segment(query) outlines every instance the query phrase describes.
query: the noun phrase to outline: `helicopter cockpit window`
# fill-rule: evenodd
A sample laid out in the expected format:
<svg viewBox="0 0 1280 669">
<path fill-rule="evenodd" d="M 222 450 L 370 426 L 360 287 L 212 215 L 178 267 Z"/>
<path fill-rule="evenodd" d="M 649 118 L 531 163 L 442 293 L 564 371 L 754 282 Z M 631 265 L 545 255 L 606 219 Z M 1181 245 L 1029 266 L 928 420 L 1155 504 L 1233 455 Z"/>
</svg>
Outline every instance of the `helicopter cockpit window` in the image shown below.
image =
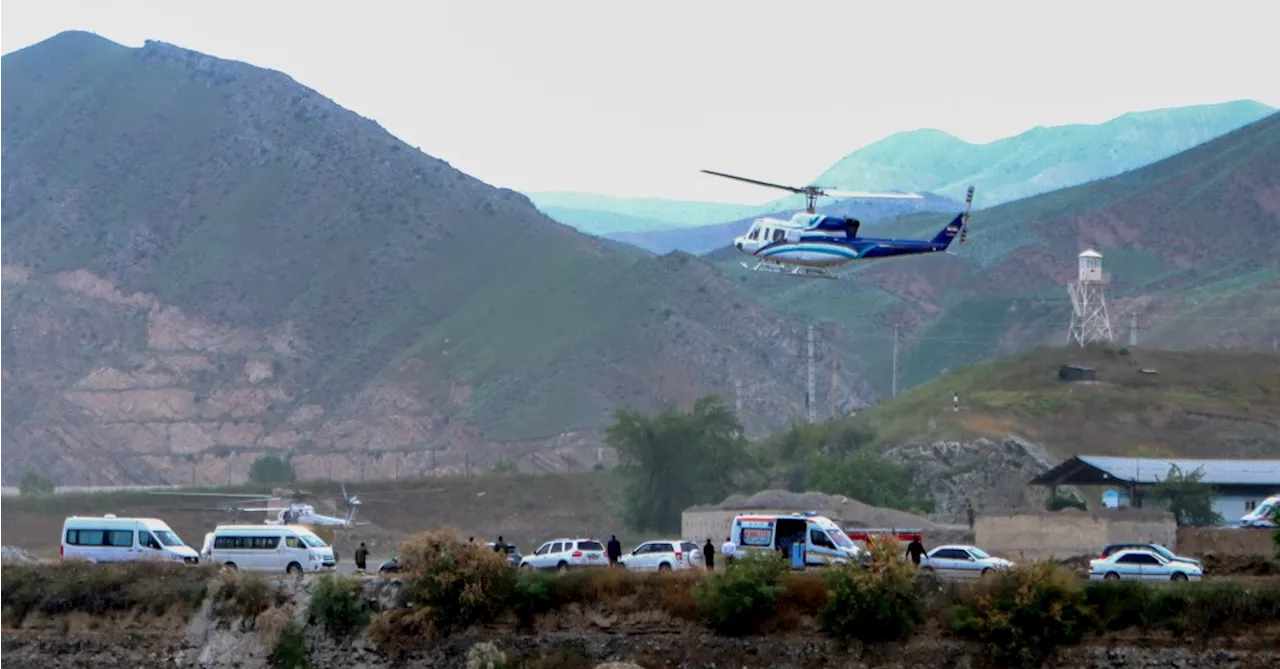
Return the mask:
<svg viewBox="0 0 1280 669">
<path fill-rule="evenodd" d="M 748 235 L 749 239 L 753 240 L 757 240 L 760 232 L 758 228 L 753 227 Z"/>
<path fill-rule="evenodd" d="M 774 242 L 782 241 L 785 235 L 785 231 L 780 228 L 773 230 L 772 238 Z"/>
</svg>

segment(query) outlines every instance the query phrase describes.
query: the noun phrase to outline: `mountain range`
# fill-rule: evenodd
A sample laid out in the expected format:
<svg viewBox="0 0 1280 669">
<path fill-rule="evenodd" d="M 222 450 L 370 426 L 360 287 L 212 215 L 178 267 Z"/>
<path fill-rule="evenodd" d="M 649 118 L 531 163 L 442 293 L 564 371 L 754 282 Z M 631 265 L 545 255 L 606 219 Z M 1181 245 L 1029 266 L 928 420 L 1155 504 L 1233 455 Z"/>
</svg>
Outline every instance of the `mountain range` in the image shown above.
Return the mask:
<svg viewBox="0 0 1280 669">
<path fill-rule="evenodd" d="M 380 477 L 476 469 L 509 460 L 528 470 L 583 467 L 598 461 L 599 434 L 616 408 L 651 409 L 714 392 L 734 399 L 753 434 L 781 427 L 804 410 L 804 375 L 796 367 L 804 325 L 761 308 L 733 279 L 684 253 L 656 257 L 549 220 L 519 193 L 489 186 L 407 146 L 373 122 L 348 111 L 285 75 L 152 41 L 135 50 L 83 32 L 68 32 L 3 57 L 4 234 L 3 425 L 5 482 L 35 469 L 66 485 L 238 480 L 262 452 L 291 453 L 299 475 Z M 863 405 L 871 398 L 846 374 L 849 402 Z"/>
<path fill-rule="evenodd" d="M 984 144 L 970 143 L 935 128 L 897 133 L 853 152 L 817 176 L 812 182 L 827 188 L 928 193 L 961 202 L 968 186 L 976 186 L 975 208 L 984 208 L 1046 192 L 1114 176 L 1178 153 L 1273 113 L 1275 109 L 1253 100 L 1128 113 L 1101 124 L 1081 124 L 1034 128 L 1021 134 Z M 764 215 L 801 210 L 805 203 L 796 195 L 756 206 L 655 199 L 632 199 L 577 193 L 527 193 L 537 206 L 552 218 L 590 233 L 623 240 L 651 250 L 678 249 L 695 253 L 703 252 L 714 224 L 728 224 L 733 231 L 743 227 L 735 222 Z M 769 175 L 747 175 L 768 180 Z"/>
<path fill-rule="evenodd" d="M 1092 246 L 1105 254 L 1113 321 L 1122 341 L 1129 316 L 1137 319 L 1144 345 L 1271 347 L 1280 328 L 1280 115 L 1273 114 L 1174 156 L 1111 178 L 974 211 L 968 242 L 947 255 L 861 264 L 841 270 L 843 281 L 815 281 L 746 272 L 731 249 L 659 255 L 556 222 L 518 192 L 492 187 L 406 145 L 377 125 L 278 73 L 153 41 L 133 50 L 87 33 L 70 31 L 3 57 L 3 111 L 3 477 L 7 484 L 34 470 L 63 485 L 238 482 L 264 452 L 290 455 L 300 478 L 370 479 L 477 470 L 512 461 L 525 470 L 575 469 L 602 462 L 601 433 L 615 409 L 648 410 L 715 392 L 732 401 L 753 436 L 802 420 L 806 400 L 805 325 L 824 322 L 818 345 L 822 377 L 811 400 L 822 415 L 862 410 L 898 387 L 912 387 L 951 369 L 1061 338 L 1070 312 L 1063 286 L 1074 275 L 1077 252 Z M 958 202 L 934 195 L 917 212 L 863 211 L 866 234 L 909 235 L 935 232 Z"/>
</svg>

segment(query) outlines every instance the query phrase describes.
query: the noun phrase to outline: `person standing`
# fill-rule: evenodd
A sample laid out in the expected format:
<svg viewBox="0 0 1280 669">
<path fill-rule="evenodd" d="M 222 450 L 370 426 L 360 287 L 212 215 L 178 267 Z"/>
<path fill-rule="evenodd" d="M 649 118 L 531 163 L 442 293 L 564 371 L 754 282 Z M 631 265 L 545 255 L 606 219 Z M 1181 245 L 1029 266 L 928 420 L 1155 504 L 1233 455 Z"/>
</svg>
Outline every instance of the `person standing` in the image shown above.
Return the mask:
<svg viewBox="0 0 1280 669">
<path fill-rule="evenodd" d="M 726 566 L 733 565 L 736 553 L 736 547 L 729 536 L 727 537 L 721 548 L 721 553 L 725 558 Z"/>
<path fill-rule="evenodd" d="M 607 558 L 611 567 L 615 567 L 618 565 L 621 554 L 621 546 L 615 535 L 612 535 L 607 545 Z"/>
<path fill-rule="evenodd" d="M 919 567 L 922 558 L 926 551 L 918 535 L 913 537 L 909 545 L 907 546 L 906 553 L 915 566 Z"/>
<path fill-rule="evenodd" d="M 366 564 L 369 551 L 368 551 L 364 542 L 361 542 L 359 546 L 354 553 L 354 559 L 357 571 L 363 574 L 366 570 Z"/>
<path fill-rule="evenodd" d="M 705 566 L 708 571 L 714 571 L 714 547 L 711 542 L 710 538 L 707 538 L 705 544 L 702 549 Z"/>
</svg>

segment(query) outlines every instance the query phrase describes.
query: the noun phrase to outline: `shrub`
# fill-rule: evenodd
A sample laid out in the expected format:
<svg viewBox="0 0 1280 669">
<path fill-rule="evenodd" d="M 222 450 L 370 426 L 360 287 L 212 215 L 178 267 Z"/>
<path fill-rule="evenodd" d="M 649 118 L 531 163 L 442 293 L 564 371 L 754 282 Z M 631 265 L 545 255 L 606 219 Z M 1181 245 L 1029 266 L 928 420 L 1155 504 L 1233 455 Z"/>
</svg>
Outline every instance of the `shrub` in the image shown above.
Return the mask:
<svg viewBox="0 0 1280 669">
<path fill-rule="evenodd" d="M 916 570 L 903 559 L 896 540 L 871 542 L 870 548 L 875 568 L 870 570 L 854 565 L 836 567 L 826 575 L 831 591 L 830 601 L 817 618 L 822 631 L 835 639 L 856 638 L 864 642 L 904 640 L 924 619 L 923 606 L 915 591 Z"/>
<path fill-rule="evenodd" d="M 775 615 L 777 600 L 784 588 L 778 583 L 789 568 L 789 563 L 775 552 L 762 553 L 754 552 L 737 559 L 723 571 L 717 570 L 693 591 L 699 615 L 703 623 L 719 633 L 732 636 L 754 633 Z"/>
<path fill-rule="evenodd" d="M 75 560 L 49 564 L 24 564 L 6 565 L 0 577 L 3 606 L 6 618 L 11 616 L 16 626 L 33 610 L 48 615 L 81 612 L 97 615 L 115 612 L 136 612 L 160 615 L 172 609 L 191 611 L 199 607 L 215 571 L 207 567 L 192 567 L 179 564 L 143 562 L 102 565 Z"/>
<path fill-rule="evenodd" d="M 991 582 L 982 585 L 971 594 L 966 603 L 955 606 L 948 613 L 953 629 L 963 636 L 982 642 L 989 660 L 1000 666 L 1019 667 L 1040 666 L 1059 645 L 1077 643 L 1088 629 L 1091 612 L 1086 603 L 1079 579 L 1068 570 L 1048 562 L 1012 569 L 998 574 Z"/>
<path fill-rule="evenodd" d="M 311 665 L 309 653 L 305 640 L 302 626 L 295 621 L 290 621 L 283 630 L 268 659 L 269 666 L 275 669 L 309 669 Z"/>
<path fill-rule="evenodd" d="M 227 622 L 239 618 L 243 626 L 252 627 L 260 614 L 270 608 L 284 605 L 289 597 L 275 582 L 270 582 L 261 575 L 236 571 L 228 571 L 220 574 L 210 583 L 209 594 L 214 617 Z"/>
<path fill-rule="evenodd" d="M 531 627 L 536 616 L 553 610 L 560 605 L 556 591 L 558 580 L 557 575 L 541 572 L 527 572 L 522 570 L 514 583 L 511 606 L 520 624 L 526 628 Z"/>
<path fill-rule="evenodd" d="M 446 528 L 437 532 L 419 534 L 401 543 L 398 553 L 404 584 L 401 594 L 402 603 L 427 613 L 435 632 L 442 633 L 495 619 L 504 609 L 511 596 L 516 579 L 505 555 L 478 544 L 465 542 L 455 528 Z"/>
<path fill-rule="evenodd" d="M 467 654 L 466 669 L 503 669 L 506 665 L 506 656 L 494 643 L 485 641 L 476 644 L 470 647 Z"/>
<path fill-rule="evenodd" d="M 1101 581 L 1089 583 L 1085 588 L 1086 604 L 1094 611 L 1096 627 L 1101 631 L 1115 631 L 1147 625 L 1151 615 L 1154 602 L 1158 594 L 1150 585 L 1136 581 Z"/>
<path fill-rule="evenodd" d="M 1226 630 L 1234 630 L 1247 625 L 1280 621 L 1280 589 L 1249 590 L 1239 584 L 1230 582 L 1160 587 L 1153 594 L 1146 622 L 1163 627 L 1180 636 L 1212 637 Z"/>
<path fill-rule="evenodd" d="M 312 585 L 308 612 L 311 619 L 320 621 L 332 637 L 340 639 L 348 637 L 368 624 L 369 612 L 364 600 L 362 582 L 357 578 L 326 573 L 318 576 Z"/>
</svg>

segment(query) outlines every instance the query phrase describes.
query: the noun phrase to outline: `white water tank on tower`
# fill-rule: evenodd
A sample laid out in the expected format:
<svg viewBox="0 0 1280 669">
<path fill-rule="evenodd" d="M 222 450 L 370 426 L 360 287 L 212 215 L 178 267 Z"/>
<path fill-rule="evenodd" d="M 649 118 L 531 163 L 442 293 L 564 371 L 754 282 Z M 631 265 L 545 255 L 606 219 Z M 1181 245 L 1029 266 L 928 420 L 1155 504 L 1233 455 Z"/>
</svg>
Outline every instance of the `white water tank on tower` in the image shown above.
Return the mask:
<svg viewBox="0 0 1280 669">
<path fill-rule="evenodd" d="M 1082 283 L 1103 282 L 1102 261 L 1102 255 L 1093 249 L 1087 249 L 1079 254 L 1079 258 L 1078 281 Z"/>
</svg>

